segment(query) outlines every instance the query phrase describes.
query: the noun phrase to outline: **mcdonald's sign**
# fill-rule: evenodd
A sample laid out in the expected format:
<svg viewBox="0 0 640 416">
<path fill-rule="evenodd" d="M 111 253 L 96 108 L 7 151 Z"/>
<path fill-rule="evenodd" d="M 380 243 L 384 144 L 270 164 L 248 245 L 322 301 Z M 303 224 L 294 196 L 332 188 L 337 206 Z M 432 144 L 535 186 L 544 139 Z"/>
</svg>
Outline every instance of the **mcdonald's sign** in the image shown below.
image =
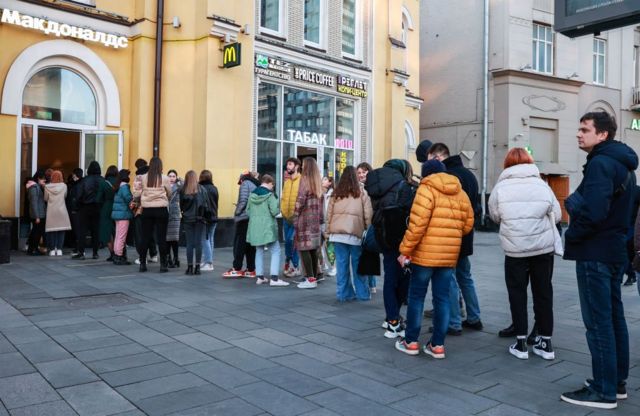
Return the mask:
<svg viewBox="0 0 640 416">
<path fill-rule="evenodd" d="M 223 68 L 230 68 L 241 65 L 241 44 L 238 42 L 233 43 L 223 46 Z"/>
</svg>

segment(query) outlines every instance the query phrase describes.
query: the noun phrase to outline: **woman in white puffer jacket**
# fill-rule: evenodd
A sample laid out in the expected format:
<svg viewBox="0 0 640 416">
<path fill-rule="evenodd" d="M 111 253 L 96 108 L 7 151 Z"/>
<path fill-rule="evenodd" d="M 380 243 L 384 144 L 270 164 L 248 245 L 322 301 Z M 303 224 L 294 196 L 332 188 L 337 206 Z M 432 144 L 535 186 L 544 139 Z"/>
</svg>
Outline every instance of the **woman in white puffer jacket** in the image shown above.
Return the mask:
<svg viewBox="0 0 640 416">
<path fill-rule="evenodd" d="M 556 225 L 551 220 L 559 221 L 561 217 L 560 206 L 552 190 L 540 177 L 540 173 L 529 153 L 524 148 L 514 148 L 509 151 L 504 162 L 505 167 L 491 193 L 489 200 L 489 210 L 492 220 L 500 225 L 500 240 L 505 253 L 505 276 L 508 292 L 513 325 L 517 338 L 515 343 L 509 347 L 510 353 L 520 359 L 528 359 L 528 350 L 526 342 L 528 328 L 527 305 L 527 287 L 530 279 L 533 298 L 534 311 L 538 334 L 533 352 L 545 359 L 551 360 L 555 358 L 550 340 L 553 330 L 553 297 L 552 278 L 555 234 L 554 229 Z"/>
</svg>

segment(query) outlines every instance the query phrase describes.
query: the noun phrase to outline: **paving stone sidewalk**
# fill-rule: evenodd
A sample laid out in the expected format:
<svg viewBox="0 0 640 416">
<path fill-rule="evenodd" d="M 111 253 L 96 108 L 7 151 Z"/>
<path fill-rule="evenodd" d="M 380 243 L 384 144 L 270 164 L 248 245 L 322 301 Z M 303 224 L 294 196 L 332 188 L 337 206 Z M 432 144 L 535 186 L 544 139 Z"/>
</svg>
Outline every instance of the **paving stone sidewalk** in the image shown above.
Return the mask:
<svg viewBox="0 0 640 416">
<path fill-rule="evenodd" d="M 578 388 L 592 372 L 579 308 L 573 263 L 556 259 L 554 281 L 556 361 L 548 362 L 532 354 L 528 361 L 519 361 L 506 352 L 510 341 L 496 337 L 497 331 L 510 322 L 503 270 L 503 254 L 496 234 L 478 233 L 472 263 L 485 329 L 446 339 L 447 359 L 436 361 L 425 355 L 410 357 L 394 350 L 393 341 L 384 338 L 380 325 L 384 316 L 381 286 L 371 302 L 339 304 L 335 301 L 335 281 L 331 277 L 314 290 L 258 286 L 251 279 L 225 280 L 219 276 L 231 263 L 230 249 L 216 249 L 215 271 L 198 276 L 184 276 L 184 267 L 165 274 L 157 274 L 158 264 L 151 264 L 149 273 L 139 274 L 136 266 L 115 267 L 101 259 L 76 262 L 66 257 L 27 257 L 13 251 L 11 265 L 0 265 L 0 415 L 9 415 L 239 415 L 486 415 L 569 415 L 608 414 L 562 403 L 559 399 L 561 392 Z M 640 415 L 640 348 L 640 297 L 635 286 L 622 287 L 631 342 L 631 375 L 628 381 L 629 399 L 620 402 L 616 415 Z M 423 340 L 430 322 L 423 321 Z"/>
</svg>

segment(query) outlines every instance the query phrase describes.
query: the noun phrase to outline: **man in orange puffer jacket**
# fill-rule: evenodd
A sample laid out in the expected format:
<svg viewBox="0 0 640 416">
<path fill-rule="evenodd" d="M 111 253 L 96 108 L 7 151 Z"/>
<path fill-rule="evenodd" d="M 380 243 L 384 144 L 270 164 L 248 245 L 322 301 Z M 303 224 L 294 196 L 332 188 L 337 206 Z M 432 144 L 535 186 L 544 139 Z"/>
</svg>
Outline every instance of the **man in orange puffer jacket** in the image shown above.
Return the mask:
<svg viewBox="0 0 640 416">
<path fill-rule="evenodd" d="M 403 264 L 410 260 L 412 272 L 409 289 L 405 338 L 396 342 L 396 349 L 411 355 L 418 355 L 420 351 L 418 340 L 421 327 L 425 297 L 430 280 L 434 283 L 432 288 L 434 311 L 433 323 L 434 329 L 431 339 L 423 348 L 424 353 L 440 359 L 445 357 L 444 341 L 449 321 L 450 308 L 449 301 L 449 289 L 460 251 L 462 237 L 472 231 L 474 220 L 474 213 L 470 200 L 462 188 L 459 180 L 455 176 L 445 173 L 445 165 L 437 160 L 429 160 L 422 165 L 422 179 L 412 206 L 408 228 L 400 247 L 398 261 Z"/>
</svg>

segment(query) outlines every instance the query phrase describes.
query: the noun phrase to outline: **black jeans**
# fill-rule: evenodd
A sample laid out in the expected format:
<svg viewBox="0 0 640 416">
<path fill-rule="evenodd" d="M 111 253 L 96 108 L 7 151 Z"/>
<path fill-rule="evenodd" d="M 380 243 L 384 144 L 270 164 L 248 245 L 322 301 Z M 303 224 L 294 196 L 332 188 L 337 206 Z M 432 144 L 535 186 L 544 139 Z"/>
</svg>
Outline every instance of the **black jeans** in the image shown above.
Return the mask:
<svg viewBox="0 0 640 416">
<path fill-rule="evenodd" d="M 256 248 L 247 243 L 246 238 L 249 220 L 235 222 L 235 231 L 233 251 L 234 258 L 233 263 L 233 268 L 237 270 L 242 270 L 243 260 L 246 256 L 247 271 L 255 271 L 255 260 Z"/>
<path fill-rule="evenodd" d="M 168 221 L 168 211 L 166 207 L 159 207 L 157 208 L 144 208 L 141 216 L 141 245 L 139 253 L 140 255 L 141 263 L 146 262 L 146 254 L 149 249 L 155 231 L 155 237 L 157 238 L 161 261 L 166 261 L 167 255 L 167 249 L 166 236 Z"/>
<path fill-rule="evenodd" d="M 205 232 L 205 224 L 201 222 L 183 222 L 182 226 L 185 233 L 186 243 L 186 253 L 188 266 L 194 265 L 193 257 L 195 249 L 195 264 L 200 264 L 202 257 L 202 242 Z"/>
<path fill-rule="evenodd" d="M 143 239 L 142 214 L 134 218 L 133 222 L 134 224 L 134 243 L 139 256 L 141 258 L 143 257 L 143 253 L 142 249 Z M 148 235 L 149 241 L 147 247 L 149 247 L 145 251 L 144 256 L 146 259 L 147 250 L 150 257 L 155 257 L 158 253 L 156 245 L 156 239 L 153 233 L 149 237 Z"/>
<path fill-rule="evenodd" d="M 533 306 L 538 335 L 552 337 L 553 329 L 553 294 L 552 279 L 554 259 L 553 253 L 535 256 L 518 258 L 505 256 L 505 278 L 508 291 L 511 313 L 516 335 L 526 336 L 528 332 L 527 297 L 527 288 L 530 279 L 533 298 Z"/>
<path fill-rule="evenodd" d="M 45 219 L 40 219 L 40 223 L 36 224 L 35 220 L 31 220 L 32 227 L 29 235 L 28 242 L 28 252 L 30 253 L 38 251 L 39 243 L 41 239 L 44 234 L 45 228 Z"/>
<path fill-rule="evenodd" d="M 99 235 L 100 213 L 100 204 L 87 204 L 80 206 L 78 216 L 79 214 L 79 230 L 77 238 L 78 238 L 78 252 L 84 255 L 85 249 L 87 232 L 90 231 L 93 254 L 97 254 L 99 246 Z"/>
</svg>

